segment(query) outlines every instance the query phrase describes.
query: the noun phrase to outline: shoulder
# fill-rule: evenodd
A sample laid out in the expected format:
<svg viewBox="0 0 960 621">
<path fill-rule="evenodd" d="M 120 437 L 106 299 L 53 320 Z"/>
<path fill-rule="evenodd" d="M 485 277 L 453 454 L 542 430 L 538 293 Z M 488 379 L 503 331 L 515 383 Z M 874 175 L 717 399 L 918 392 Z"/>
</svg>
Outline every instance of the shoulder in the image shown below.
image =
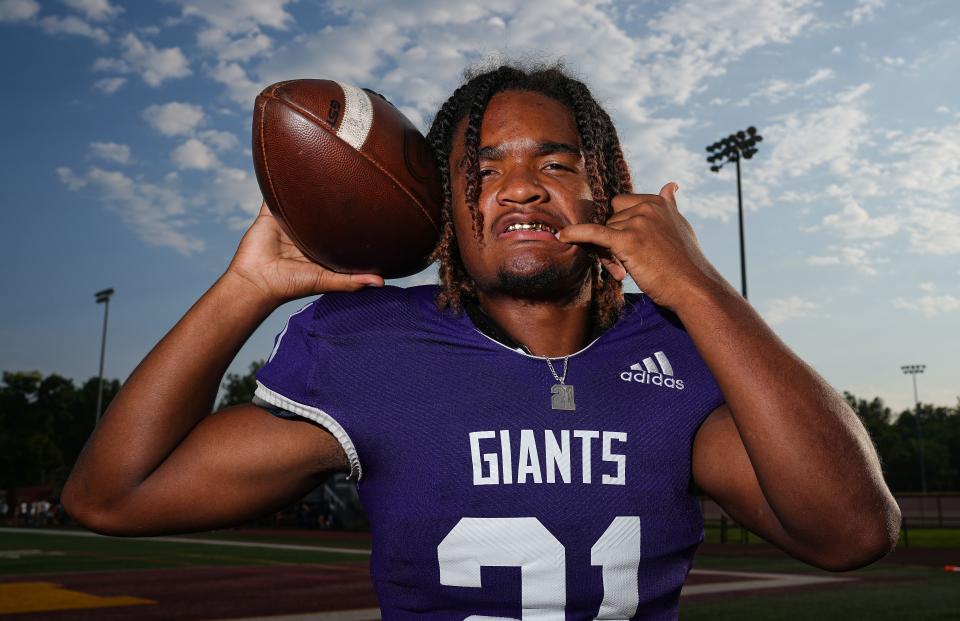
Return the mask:
<svg viewBox="0 0 960 621">
<path fill-rule="evenodd" d="M 624 293 L 624 304 L 621 314 L 621 321 L 627 324 L 635 324 L 644 328 L 662 330 L 670 332 L 678 332 L 686 334 L 687 330 L 676 314 L 666 307 L 658 305 L 643 293 Z"/>
<path fill-rule="evenodd" d="M 350 332 L 361 331 L 367 328 L 381 329 L 385 327 L 415 322 L 421 317 L 426 306 L 433 303 L 437 287 L 432 285 L 428 285 L 405 288 L 387 285 L 383 287 L 370 287 L 354 292 L 334 292 L 323 294 L 298 312 L 304 315 L 303 320 L 309 323 L 311 330 L 327 332 Z"/>
</svg>

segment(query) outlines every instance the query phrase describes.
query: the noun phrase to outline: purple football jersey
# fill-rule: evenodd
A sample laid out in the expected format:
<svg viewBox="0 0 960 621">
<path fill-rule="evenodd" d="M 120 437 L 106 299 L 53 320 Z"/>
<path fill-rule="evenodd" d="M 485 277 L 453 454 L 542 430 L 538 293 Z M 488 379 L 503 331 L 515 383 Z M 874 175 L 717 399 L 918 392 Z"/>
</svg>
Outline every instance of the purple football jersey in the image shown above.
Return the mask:
<svg viewBox="0 0 960 621">
<path fill-rule="evenodd" d="M 257 373 L 256 403 L 273 406 L 315 421 L 327 428 L 343 445 L 372 529 L 371 571 L 384 619 L 464 619 L 471 616 L 530 620 L 619 619 L 676 619 L 680 592 L 703 534 L 699 504 L 690 491 L 692 442 L 706 416 L 723 402 L 722 394 L 687 333 L 674 316 L 640 294 L 628 294 L 619 322 L 568 360 L 565 384 L 574 387 L 573 410 L 553 409 L 557 383 L 544 359 L 508 348 L 477 330 L 468 315 L 439 311 L 434 302 L 435 286 L 404 288 L 388 287 L 322 295 L 289 318 L 266 365 Z M 554 369 L 562 376 L 564 359 L 553 359 Z"/>
</svg>

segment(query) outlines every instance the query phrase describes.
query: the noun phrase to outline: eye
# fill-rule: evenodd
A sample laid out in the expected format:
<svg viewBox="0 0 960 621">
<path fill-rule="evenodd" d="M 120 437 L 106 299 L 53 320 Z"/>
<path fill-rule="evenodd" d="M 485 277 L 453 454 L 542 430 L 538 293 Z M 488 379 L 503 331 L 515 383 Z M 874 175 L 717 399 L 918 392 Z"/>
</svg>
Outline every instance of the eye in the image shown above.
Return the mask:
<svg viewBox="0 0 960 621">
<path fill-rule="evenodd" d="M 561 163 L 557 162 L 550 162 L 544 165 L 544 170 L 557 171 L 570 171 L 571 169 L 567 166 Z"/>
<path fill-rule="evenodd" d="M 496 170 L 488 168 L 481 168 L 478 173 L 480 178 L 486 178 L 495 174 L 496 174 Z"/>
</svg>

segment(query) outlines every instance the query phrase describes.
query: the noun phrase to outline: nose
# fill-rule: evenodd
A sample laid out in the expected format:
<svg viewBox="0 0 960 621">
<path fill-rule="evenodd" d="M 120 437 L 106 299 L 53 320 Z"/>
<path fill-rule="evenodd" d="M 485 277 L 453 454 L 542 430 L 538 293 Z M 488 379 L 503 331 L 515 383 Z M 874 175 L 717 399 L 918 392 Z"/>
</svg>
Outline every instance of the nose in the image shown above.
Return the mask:
<svg viewBox="0 0 960 621">
<path fill-rule="evenodd" d="M 497 201 L 502 205 L 527 205 L 541 202 L 545 197 L 546 191 L 536 178 L 535 173 L 524 166 L 516 166 L 506 173 L 497 192 Z"/>
</svg>

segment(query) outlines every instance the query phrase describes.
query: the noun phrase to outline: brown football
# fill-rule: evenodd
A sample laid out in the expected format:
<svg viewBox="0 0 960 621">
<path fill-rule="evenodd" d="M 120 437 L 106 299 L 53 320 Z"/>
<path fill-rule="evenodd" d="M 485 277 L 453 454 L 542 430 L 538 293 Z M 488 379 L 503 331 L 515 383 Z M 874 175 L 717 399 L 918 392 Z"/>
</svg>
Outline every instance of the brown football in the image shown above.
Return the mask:
<svg viewBox="0 0 960 621">
<path fill-rule="evenodd" d="M 403 114 L 378 93 L 330 80 L 300 79 L 272 84 L 256 98 L 252 127 L 254 168 L 265 202 L 290 238 L 309 259 L 333 270 L 346 273 L 376 273 L 386 278 L 400 278 L 424 269 L 439 237 L 442 194 L 439 170 L 426 139 Z"/>
</svg>

